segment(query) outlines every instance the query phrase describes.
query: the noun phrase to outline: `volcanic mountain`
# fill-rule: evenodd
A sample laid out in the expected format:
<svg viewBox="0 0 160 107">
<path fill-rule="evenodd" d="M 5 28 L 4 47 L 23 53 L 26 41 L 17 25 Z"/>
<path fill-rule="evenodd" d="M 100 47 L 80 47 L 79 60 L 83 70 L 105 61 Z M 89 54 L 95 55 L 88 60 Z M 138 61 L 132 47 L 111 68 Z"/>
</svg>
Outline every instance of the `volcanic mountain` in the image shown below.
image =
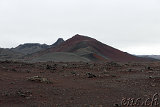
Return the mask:
<svg viewBox="0 0 160 107">
<path fill-rule="evenodd" d="M 59 61 L 63 62 L 82 61 L 107 61 L 105 60 L 114 61 L 119 61 L 123 62 L 134 61 L 143 61 L 146 59 L 135 56 L 132 55 L 114 48 L 98 41 L 95 39 L 86 36 L 78 35 L 78 34 L 65 41 L 59 45 L 55 47 L 52 47 L 42 51 L 37 52 L 25 57 L 26 60 L 31 61 L 37 62 L 38 61 Z"/>
</svg>

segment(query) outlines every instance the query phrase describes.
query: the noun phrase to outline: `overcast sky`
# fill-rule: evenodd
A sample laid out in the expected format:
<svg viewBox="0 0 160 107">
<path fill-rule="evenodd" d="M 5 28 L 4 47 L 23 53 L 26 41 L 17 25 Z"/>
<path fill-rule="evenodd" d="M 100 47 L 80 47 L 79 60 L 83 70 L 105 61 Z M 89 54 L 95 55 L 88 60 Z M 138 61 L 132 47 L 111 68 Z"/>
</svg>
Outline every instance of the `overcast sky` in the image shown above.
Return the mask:
<svg viewBox="0 0 160 107">
<path fill-rule="evenodd" d="M 80 34 L 89 36 L 94 38 L 106 44 L 114 47 L 126 52 L 133 54 L 160 54 L 160 0 L 0 0 L 0 47 L 7 48 L 15 47 L 20 44 L 27 43 L 42 43 L 51 44 L 55 42 L 60 37 L 66 40 L 76 34 Z"/>
</svg>

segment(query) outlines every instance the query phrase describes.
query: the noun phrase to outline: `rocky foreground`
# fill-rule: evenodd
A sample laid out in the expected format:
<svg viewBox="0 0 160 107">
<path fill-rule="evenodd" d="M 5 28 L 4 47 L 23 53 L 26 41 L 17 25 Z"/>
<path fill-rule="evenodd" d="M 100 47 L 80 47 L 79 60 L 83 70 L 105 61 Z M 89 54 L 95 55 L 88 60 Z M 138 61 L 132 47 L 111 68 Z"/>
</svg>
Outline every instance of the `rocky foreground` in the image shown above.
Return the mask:
<svg viewBox="0 0 160 107">
<path fill-rule="evenodd" d="M 154 106 L 159 105 L 160 101 L 158 102 L 160 91 L 160 62 L 140 63 L 122 63 L 110 62 L 88 63 L 81 63 L 83 62 L 75 63 L 56 63 L 52 62 L 42 63 L 28 63 L 20 62 L 4 61 L 0 61 L 0 106 L 3 107 L 122 107 L 127 105 L 130 106 Z"/>
</svg>

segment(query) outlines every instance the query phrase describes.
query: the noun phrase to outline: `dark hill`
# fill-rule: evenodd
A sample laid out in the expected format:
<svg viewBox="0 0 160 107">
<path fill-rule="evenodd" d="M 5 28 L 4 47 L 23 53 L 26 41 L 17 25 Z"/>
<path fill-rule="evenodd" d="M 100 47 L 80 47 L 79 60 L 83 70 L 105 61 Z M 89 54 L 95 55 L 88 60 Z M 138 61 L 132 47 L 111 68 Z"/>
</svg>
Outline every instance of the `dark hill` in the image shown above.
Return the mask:
<svg viewBox="0 0 160 107">
<path fill-rule="evenodd" d="M 54 44 L 50 45 L 45 44 L 33 43 L 28 43 L 22 44 L 16 47 L 17 48 L 12 48 L 11 50 L 15 52 L 21 53 L 25 55 L 30 54 L 41 51 L 45 50 L 49 48 L 55 47 L 59 45 L 65 41 L 61 38 L 59 38 Z"/>
<path fill-rule="evenodd" d="M 15 52 L 10 49 L 8 49 L 0 48 L 0 61 L 5 60 L 11 60 L 18 59 L 24 55 L 18 52 Z"/>
<path fill-rule="evenodd" d="M 22 44 L 14 48 L 10 48 L 12 49 L 8 48 L 7 49 L 5 48 L 0 48 L 0 60 L 18 60 L 23 61 L 24 56 L 36 53 L 37 52 L 41 52 L 48 49 L 54 47 L 56 47 L 65 41 L 61 38 L 59 38 L 54 44 L 50 45 L 35 43 L 28 43 Z"/>
<path fill-rule="evenodd" d="M 48 46 L 50 45 L 36 43 L 24 43 L 26 44 L 22 44 L 16 47 L 17 48 L 13 48 L 10 50 L 17 52 L 27 55 L 27 54 L 31 54 L 39 51 L 44 50 L 50 47 Z"/>
</svg>

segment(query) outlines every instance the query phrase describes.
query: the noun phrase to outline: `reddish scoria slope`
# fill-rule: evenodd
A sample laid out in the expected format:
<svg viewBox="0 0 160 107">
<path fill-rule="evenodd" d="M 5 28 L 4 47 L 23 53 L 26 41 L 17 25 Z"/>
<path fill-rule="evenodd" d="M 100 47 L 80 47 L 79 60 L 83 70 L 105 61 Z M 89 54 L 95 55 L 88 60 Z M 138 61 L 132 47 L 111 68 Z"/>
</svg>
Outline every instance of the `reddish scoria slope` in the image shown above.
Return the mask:
<svg viewBox="0 0 160 107">
<path fill-rule="evenodd" d="M 125 52 L 123 52 L 119 50 L 107 45 L 100 42 L 95 39 L 89 37 L 83 36 L 76 34 L 78 35 L 76 35 L 71 38 L 67 40 L 57 47 L 55 47 L 48 49 L 44 51 L 39 52 L 32 55 L 32 56 L 36 56 L 43 55 L 47 53 L 58 52 L 75 52 L 80 49 L 83 48 L 89 47 L 92 48 L 92 52 L 96 52 L 91 55 L 94 56 L 100 60 L 104 60 L 106 59 L 116 61 L 126 62 L 127 61 L 145 61 L 145 59 L 144 58 L 140 58 L 129 54 Z"/>
</svg>

